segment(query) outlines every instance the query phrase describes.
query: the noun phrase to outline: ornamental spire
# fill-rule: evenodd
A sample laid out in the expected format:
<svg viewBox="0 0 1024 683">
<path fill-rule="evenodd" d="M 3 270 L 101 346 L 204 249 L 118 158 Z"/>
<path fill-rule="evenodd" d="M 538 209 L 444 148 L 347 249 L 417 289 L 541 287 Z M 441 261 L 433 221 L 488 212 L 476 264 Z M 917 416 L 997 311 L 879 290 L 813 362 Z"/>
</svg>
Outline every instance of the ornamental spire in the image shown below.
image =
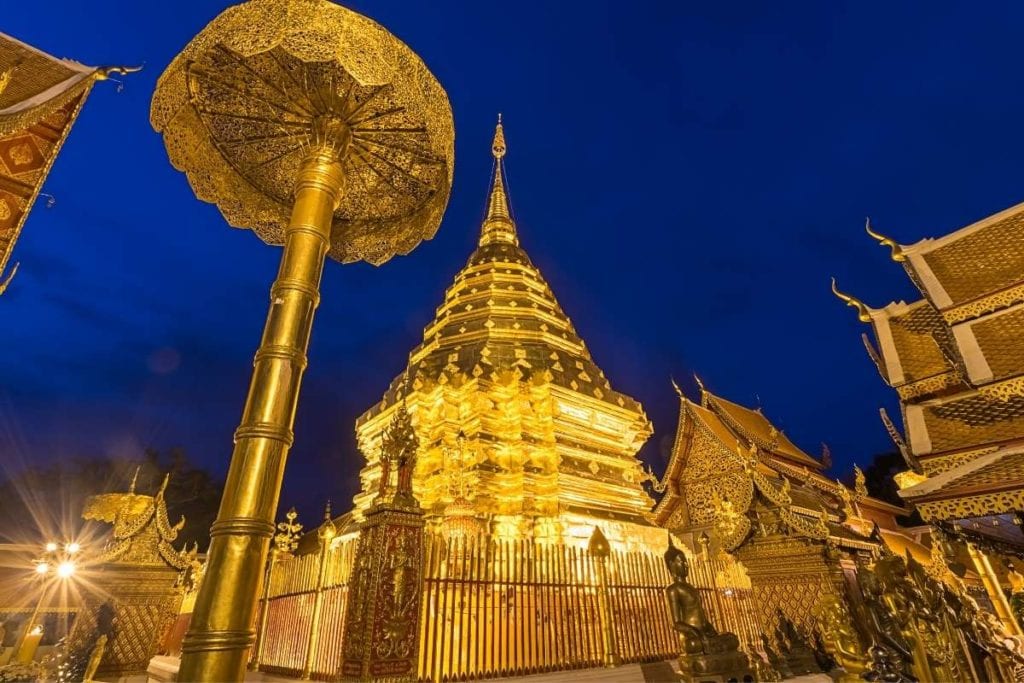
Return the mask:
<svg viewBox="0 0 1024 683">
<path fill-rule="evenodd" d="M 494 178 L 489 198 L 487 213 L 482 225 L 481 236 L 479 244 L 483 246 L 496 242 L 504 242 L 517 245 L 518 241 L 514 222 L 510 213 L 503 175 L 503 158 L 507 150 L 504 135 L 501 114 L 499 116 L 492 144 L 492 153 L 494 157 Z"/>
</svg>

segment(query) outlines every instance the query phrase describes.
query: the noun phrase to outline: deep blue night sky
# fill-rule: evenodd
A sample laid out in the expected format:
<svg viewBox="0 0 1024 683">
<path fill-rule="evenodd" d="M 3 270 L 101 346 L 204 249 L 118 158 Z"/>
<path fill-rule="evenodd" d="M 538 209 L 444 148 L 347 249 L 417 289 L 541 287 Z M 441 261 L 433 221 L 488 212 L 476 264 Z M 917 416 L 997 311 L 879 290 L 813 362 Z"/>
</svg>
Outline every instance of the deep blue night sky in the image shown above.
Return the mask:
<svg viewBox="0 0 1024 683">
<path fill-rule="evenodd" d="M 876 410 L 896 403 L 861 347 L 862 324 L 828 292 L 828 275 L 872 305 L 918 296 L 899 267 L 861 231 L 864 217 L 905 244 L 946 233 L 1022 200 L 1024 93 L 1019 46 L 1024 4 L 859 3 L 505 2 L 365 0 L 349 3 L 395 32 L 423 57 L 450 94 L 457 129 L 456 187 L 437 238 L 383 267 L 328 265 L 282 503 L 313 511 L 329 496 L 344 510 L 357 482 L 353 418 L 379 398 L 390 378 L 400 372 L 446 288 L 475 245 L 491 164 L 489 147 L 496 111 L 505 112 L 510 192 L 523 243 L 615 387 L 642 400 L 657 430 L 642 454 L 661 472 L 660 443 L 674 433 L 677 407 L 670 374 L 693 392 L 692 371 L 724 397 L 756 405 L 813 455 L 829 443 L 837 475 L 891 447 Z M 249 233 L 228 228 L 214 207 L 197 202 L 148 124 L 148 103 L 156 79 L 175 53 L 225 5 L 224 1 L 50 0 L 46 9 L 5 1 L 0 30 L 49 52 L 93 64 L 145 64 L 118 95 L 113 84 L 99 83 L 44 188 L 58 200 L 51 210 L 37 205 L 14 256 L 23 268 L 0 305 L 0 450 L 6 464 L 87 454 L 134 455 L 144 446 L 181 447 L 216 471 L 225 471 L 279 252 Z"/>
</svg>

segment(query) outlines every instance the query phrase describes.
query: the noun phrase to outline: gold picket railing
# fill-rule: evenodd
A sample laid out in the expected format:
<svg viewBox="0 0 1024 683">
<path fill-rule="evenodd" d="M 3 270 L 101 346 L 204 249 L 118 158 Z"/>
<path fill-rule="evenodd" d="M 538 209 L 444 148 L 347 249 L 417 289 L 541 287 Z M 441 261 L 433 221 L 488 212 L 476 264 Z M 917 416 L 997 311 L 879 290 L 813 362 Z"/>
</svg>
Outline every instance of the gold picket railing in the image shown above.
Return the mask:
<svg viewBox="0 0 1024 683">
<path fill-rule="evenodd" d="M 593 557 L 579 548 L 521 540 L 507 541 L 470 538 L 445 540 L 437 537 L 427 539 L 420 642 L 419 678 L 426 681 L 465 680 L 598 666 L 606 661 L 600 591 L 608 591 L 609 621 L 614 628 L 616 653 L 624 663 L 672 658 L 678 651 L 678 643 L 665 609 L 663 591 L 669 580 L 660 558 L 644 553 L 613 553 L 606 559 Z M 607 562 L 607 583 L 602 585 L 599 562 Z"/>
<path fill-rule="evenodd" d="M 357 539 L 353 537 L 337 541 L 318 552 L 277 560 L 271 570 L 268 598 L 262 607 L 266 612 L 264 631 L 259 637 L 259 651 L 253 654 L 254 661 L 262 671 L 290 676 L 299 676 L 303 673 L 312 647 L 313 655 L 309 674 L 314 679 L 332 680 L 340 667 L 342 632 Z M 322 603 L 319 633 L 311 633 L 313 609 L 318 596 Z"/>
<path fill-rule="evenodd" d="M 607 558 L 595 557 L 582 548 L 527 540 L 494 540 L 486 537 L 449 539 L 428 533 L 425 545 L 418 676 L 423 681 L 473 680 L 550 671 L 602 666 L 611 661 L 627 663 L 671 659 L 679 654 L 679 644 L 665 603 L 664 589 L 671 581 L 660 554 L 612 551 Z M 322 557 L 319 552 L 279 561 L 272 571 L 264 632 L 260 634 L 258 660 L 261 671 L 300 677 L 309 661 L 310 647 L 314 648 L 309 674 L 312 679 L 334 679 L 340 667 L 344 620 L 356 539 L 349 539 L 328 549 L 323 584 L 318 586 Z M 736 632 L 748 654 L 759 649 L 759 632 L 748 589 L 715 585 L 721 562 L 697 558 L 691 561 L 691 578 L 719 629 Z M 317 597 L 322 601 L 319 634 L 309 632 Z"/>
<path fill-rule="evenodd" d="M 689 582 L 699 589 L 706 614 L 710 616 L 717 630 L 737 634 L 740 646 L 753 660 L 762 656 L 761 634 L 764 630 L 759 621 L 759 612 L 748 581 L 723 584 L 721 577 L 735 575 L 737 561 L 728 555 L 711 556 L 705 551 L 690 559 L 689 563 L 690 569 Z"/>
</svg>

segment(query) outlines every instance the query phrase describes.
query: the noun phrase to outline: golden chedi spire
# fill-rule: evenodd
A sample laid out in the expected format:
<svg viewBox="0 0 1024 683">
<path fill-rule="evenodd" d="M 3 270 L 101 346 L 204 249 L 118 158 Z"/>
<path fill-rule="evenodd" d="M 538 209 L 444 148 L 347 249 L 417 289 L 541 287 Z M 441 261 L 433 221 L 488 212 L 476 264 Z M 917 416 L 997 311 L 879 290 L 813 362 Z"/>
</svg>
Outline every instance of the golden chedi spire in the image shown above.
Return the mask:
<svg viewBox="0 0 1024 683">
<path fill-rule="evenodd" d="M 504 134 L 501 114 L 499 114 L 492 145 L 492 152 L 494 159 L 494 169 L 492 186 L 489 197 L 486 217 L 483 222 L 479 244 L 483 246 L 496 242 L 505 242 L 518 245 L 518 241 L 515 224 L 511 217 L 505 184 L 503 160 L 507 150 Z"/>
<path fill-rule="evenodd" d="M 586 545 L 596 522 L 613 545 L 663 545 L 664 531 L 651 526 L 647 517 L 652 503 L 641 482 L 646 478 L 635 455 L 652 431 L 650 423 L 638 401 L 616 390 L 600 369 L 542 275 L 520 244 L 510 210 L 503 161 L 507 148 L 500 118 L 492 142 L 494 171 L 479 244 L 457 274 L 424 331 L 422 342 L 410 353 L 406 369 L 394 379 L 380 401 L 356 420 L 359 447 L 368 460 L 361 473 L 362 491 L 355 499 L 357 521 L 371 503 L 382 473 L 380 436 L 405 401 L 420 442 L 413 483 L 429 524 L 441 530 L 472 515 L 497 537 L 511 538 L 529 536 Z"/>
</svg>

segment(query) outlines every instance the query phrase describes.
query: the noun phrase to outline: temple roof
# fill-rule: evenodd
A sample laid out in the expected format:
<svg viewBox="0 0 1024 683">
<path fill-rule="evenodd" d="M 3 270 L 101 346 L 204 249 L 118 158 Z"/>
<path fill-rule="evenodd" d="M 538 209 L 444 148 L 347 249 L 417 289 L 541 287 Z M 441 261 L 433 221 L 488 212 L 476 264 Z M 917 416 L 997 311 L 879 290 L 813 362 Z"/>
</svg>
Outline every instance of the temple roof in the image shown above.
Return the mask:
<svg viewBox="0 0 1024 683">
<path fill-rule="evenodd" d="M 951 396 L 935 399 L 904 407 L 905 419 L 911 450 L 916 456 L 975 449 L 983 446 L 1004 444 L 1024 439 L 1024 396 L 1017 395 L 1016 381 L 970 390 Z"/>
<path fill-rule="evenodd" d="M 493 144 L 494 170 L 478 246 L 446 292 L 444 301 L 436 310 L 435 319 L 424 328 L 424 339 L 410 354 L 407 371 L 415 387 L 424 383 L 453 381 L 456 377 L 495 379 L 510 371 L 523 378 L 550 378 L 553 384 L 611 406 L 616 412 L 644 414 L 638 401 L 613 389 L 560 306 L 547 282 L 519 244 L 518 230 L 508 200 L 504 171 L 505 141 L 502 122 L 498 121 Z M 393 380 L 382 401 L 359 418 L 357 426 L 399 399 L 405 379 L 405 372 Z"/>
<path fill-rule="evenodd" d="M 899 491 L 901 497 L 915 503 L 930 500 L 971 495 L 980 491 L 991 493 L 1001 490 L 1019 489 L 1024 487 L 1024 451 L 1003 449 L 975 458 L 959 466 L 933 476 L 918 484 Z"/>
<path fill-rule="evenodd" d="M 702 402 L 719 416 L 735 434 L 747 442 L 752 442 L 773 455 L 816 470 L 822 469 L 822 464 L 804 452 L 789 440 L 787 436 L 767 419 L 759 409 L 750 409 L 717 396 L 707 391 L 702 391 Z"/>
<path fill-rule="evenodd" d="M 950 329 L 934 306 L 926 300 L 920 300 L 911 304 L 896 303 L 874 312 L 872 316 L 877 339 L 882 349 L 882 371 L 887 381 L 893 386 L 897 386 L 936 376 L 954 370 L 947 349 L 951 349 L 954 345 Z"/>
<path fill-rule="evenodd" d="M 6 135 L 24 128 L 42 119 L 81 94 L 92 85 L 97 69 L 70 60 L 58 59 L 40 51 L 8 35 L 0 33 L 0 135 Z"/>
<path fill-rule="evenodd" d="M 1 281 L 20 232 L 53 162 L 94 83 L 107 78 L 113 72 L 125 73 L 128 69 L 88 67 L 70 60 L 57 59 L 0 32 L 0 277 Z M 0 281 L 0 294 L 8 283 Z"/>
<path fill-rule="evenodd" d="M 872 325 L 878 350 L 867 347 L 885 379 L 899 394 L 907 443 L 889 422 L 887 427 L 914 473 L 903 477 L 900 495 L 914 504 L 925 518 L 937 520 L 974 517 L 1024 504 L 1024 463 L 1016 453 L 1024 451 L 1024 344 L 1019 343 L 1024 331 L 1024 204 L 1020 204 L 939 238 L 922 240 L 906 247 L 866 226 L 868 234 L 890 249 L 892 259 L 901 264 L 925 298 L 909 304 L 900 301 L 876 310 L 832 287 L 838 297 L 857 310 L 859 319 Z"/>
<path fill-rule="evenodd" d="M 905 264 L 927 298 L 940 310 L 951 309 L 1020 284 L 1024 276 L 1024 202 L 937 239 L 926 239 L 901 249 L 906 258 Z"/>
<path fill-rule="evenodd" d="M 822 464 L 795 446 L 759 412 L 713 395 L 701 386 L 702 405 L 692 402 L 680 392 L 680 417 L 669 463 L 662 479 L 666 492 L 655 508 L 655 518 L 660 524 L 673 528 L 700 528 L 720 513 L 707 498 L 718 495 L 729 502 L 731 512 L 742 515 L 751 507 L 756 497 L 760 497 L 766 506 L 779 508 L 781 520 L 797 534 L 821 540 L 827 538 L 852 547 L 866 547 L 871 544 L 860 532 L 843 525 L 849 505 L 866 497 L 865 493 L 851 491 L 821 474 Z M 742 524 L 723 543 L 738 548 L 751 528 Z"/>
</svg>

